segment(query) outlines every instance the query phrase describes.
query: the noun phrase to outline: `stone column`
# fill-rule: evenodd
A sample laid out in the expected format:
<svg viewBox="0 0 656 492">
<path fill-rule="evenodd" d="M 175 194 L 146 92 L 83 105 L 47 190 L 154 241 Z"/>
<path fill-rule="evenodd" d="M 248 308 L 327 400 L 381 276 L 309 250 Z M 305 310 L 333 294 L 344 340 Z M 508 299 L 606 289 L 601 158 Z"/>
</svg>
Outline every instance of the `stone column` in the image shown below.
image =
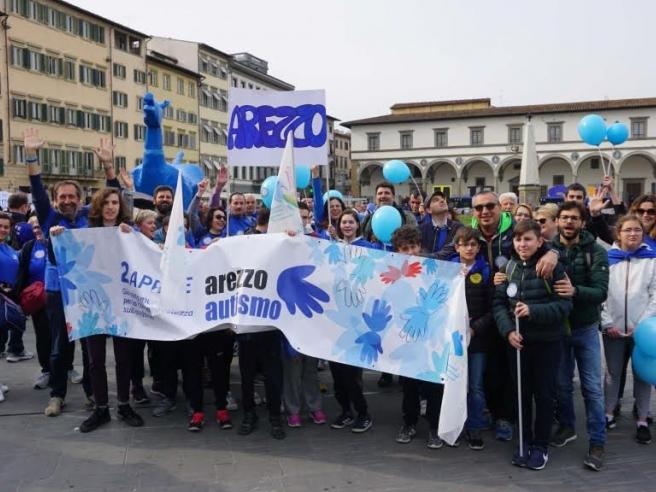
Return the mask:
<svg viewBox="0 0 656 492">
<path fill-rule="evenodd" d="M 532 206 L 534 209 L 540 205 L 541 191 L 541 185 L 518 185 L 519 195 L 519 203 L 526 203 Z"/>
</svg>

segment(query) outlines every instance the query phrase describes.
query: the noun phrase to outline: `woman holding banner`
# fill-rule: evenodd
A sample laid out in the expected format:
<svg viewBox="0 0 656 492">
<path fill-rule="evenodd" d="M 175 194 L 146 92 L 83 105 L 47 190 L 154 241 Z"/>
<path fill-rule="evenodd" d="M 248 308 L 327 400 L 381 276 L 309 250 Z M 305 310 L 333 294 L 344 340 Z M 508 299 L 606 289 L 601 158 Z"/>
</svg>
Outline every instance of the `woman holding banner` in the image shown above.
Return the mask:
<svg viewBox="0 0 656 492">
<path fill-rule="evenodd" d="M 319 169 L 316 165 L 311 168 L 312 173 L 313 199 L 314 226 L 321 239 L 336 239 L 336 232 L 335 228 L 341 215 L 346 208 L 342 199 L 338 197 L 329 197 L 327 203 L 323 203 L 321 181 L 319 174 Z"/>
<path fill-rule="evenodd" d="M 86 340 L 89 356 L 89 367 L 93 394 L 96 404 L 94 411 L 80 426 L 80 432 L 90 432 L 107 423 L 111 420 L 108 405 L 108 391 L 107 374 L 105 365 L 106 355 L 106 343 L 107 335 L 90 335 Z M 118 403 L 117 416 L 131 426 L 136 427 L 143 425 L 143 420 L 132 408 L 129 404 L 131 369 L 131 362 L 134 340 L 122 337 L 112 336 L 116 366 L 116 374 Z M 112 188 L 104 188 L 95 193 L 92 199 L 88 217 L 89 227 L 113 227 L 120 226 L 130 228 L 127 208 L 117 189 Z M 50 234 L 54 235 L 63 232 L 64 228 L 52 228 Z"/>
</svg>

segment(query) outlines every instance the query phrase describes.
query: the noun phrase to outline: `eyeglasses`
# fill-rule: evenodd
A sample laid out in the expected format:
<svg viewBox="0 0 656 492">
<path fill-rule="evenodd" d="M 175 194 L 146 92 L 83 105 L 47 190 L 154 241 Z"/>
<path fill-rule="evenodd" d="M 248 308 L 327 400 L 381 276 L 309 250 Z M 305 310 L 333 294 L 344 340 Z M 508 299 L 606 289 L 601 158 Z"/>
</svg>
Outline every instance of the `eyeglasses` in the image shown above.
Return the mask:
<svg viewBox="0 0 656 492">
<path fill-rule="evenodd" d="M 639 214 L 642 215 L 646 214 L 650 216 L 655 216 L 656 214 L 656 208 L 652 208 L 648 209 L 639 208 L 635 211 Z"/>
<path fill-rule="evenodd" d="M 540 218 L 538 219 L 535 220 L 540 224 L 543 225 L 547 223 L 548 219 L 544 218 Z"/>
<path fill-rule="evenodd" d="M 225 221 L 226 219 L 225 215 L 219 214 L 215 215 L 214 215 L 213 219 L 216 220 L 221 220 Z"/>
<path fill-rule="evenodd" d="M 490 211 L 494 210 L 498 205 L 499 204 L 494 202 L 490 202 L 488 203 L 476 205 L 473 208 L 479 213 L 483 211 L 483 209 Z"/>
<path fill-rule="evenodd" d="M 581 217 L 579 216 L 564 215 L 560 215 L 558 218 L 558 219 L 563 221 L 566 222 L 570 221 L 573 222 L 577 222 L 581 220 Z"/>
<path fill-rule="evenodd" d="M 643 233 L 643 229 L 641 228 L 628 228 L 626 229 L 621 229 L 620 231 L 621 233 L 630 234 L 641 234 Z"/>
</svg>

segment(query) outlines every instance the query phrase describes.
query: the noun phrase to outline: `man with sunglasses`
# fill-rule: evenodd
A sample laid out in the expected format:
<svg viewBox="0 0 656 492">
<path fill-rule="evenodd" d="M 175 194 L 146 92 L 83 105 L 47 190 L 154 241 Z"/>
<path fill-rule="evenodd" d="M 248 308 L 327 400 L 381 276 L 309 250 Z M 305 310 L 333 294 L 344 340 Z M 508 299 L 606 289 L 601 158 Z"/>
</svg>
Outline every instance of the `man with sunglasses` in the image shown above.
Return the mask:
<svg viewBox="0 0 656 492">
<path fill-rule="evenodd" d="M 502 211 L 498 195 L 490 191 L 481 191 L 472 197 L 473 220 L 471 225 L 480 232 L 480 254 L 488 265 L 491 272 L 503 271 L 511 255 L 513 244 L 512 240 L 514 224 L 511 214 Z M 496 423 L 496 439 L 506 441 L 512 440 L 512 424 L 514 392 L 507 353 L 507 342 L 495 331 L 496 337 L 488 355 L 486 381 L 488 406 Z M 544 254 L 537 263 L 536 270 L 540 277 L 549 278 L 559 260 L 558 251 L 552 250 Z M 437 255 L 438 259 L 449 260 L 456 254 L 454 244 L 448 244 Z"/>
<path fill-rule="evenodd" d="M 550 442 L 551 446 L 562 447 L 576 439 L 573 397 L 573 385 L 574 365 L 578 367 L 581 388 L 586 410 L 587 429 L 590 439 L 588 453 L 584 460 L 584 466 L 596 471 L 602 469 L 606 434 L 599 330 L 601 305 L 606 300 L 609 278 L 608 257 L 605 249 L 597 243 L 593 235 L 584 228 L 585 209 L 579 202 L 567 201 L 560 206 L 557 217 L 559 232 L 553 243 L 568 264 L 568 278 L 554 283 L 554 290 L 558 295 L 573 299 L 573 307 L 569 317 L 570 333 L 566 333 L 563 339 L 558 387 L 557 418 L 559 425 Z"/>
</svg>

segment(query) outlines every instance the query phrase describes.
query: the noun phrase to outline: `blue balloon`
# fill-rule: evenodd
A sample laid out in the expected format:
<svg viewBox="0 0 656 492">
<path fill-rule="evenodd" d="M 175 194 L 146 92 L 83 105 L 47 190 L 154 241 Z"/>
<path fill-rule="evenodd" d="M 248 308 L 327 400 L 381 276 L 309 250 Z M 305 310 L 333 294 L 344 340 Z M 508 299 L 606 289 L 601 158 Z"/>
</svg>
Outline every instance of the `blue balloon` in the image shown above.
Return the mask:
<svg viewBox="0 0 656 492">
<path fill-rule="evenodd" d="M 343 201 L 344 201 L 344 197 L 342 193 L 337 190 L 329 190 L 328 192 L 324 193 L 323 197 L 323 203 L 327 202 L 329 197 L 332 198 L 338 198 Z"/>
<path fill-rule="evenodd" d="M 400 160 L 391 160 L 386 162 L 383 168 L 383 173 L 385 180 L 393 184 L 399 184 L 404 182 L 409 179 L 411 174 L 408 165 L 404 162 Z"/>
<path fill-rule="evenodd" d="M 309 167 L 305 165 L 295 165 L 295 173 L 296 185 L 297 189 L 304 189 L 308 187 L 310 183 L 311 176 L 311 172 Z"/>
<path fill-rule="evenodd" d="M 643 381 L 651 385 L 656 385 L 656 358 L 649 356 L 637 347 L 634 347 L 632 355 L 632 365 L 634 373 Z"/>
<path fill-rule="evenodd" d="M 606 133 L 607 133 L 605 121 L 601 116 L 594 114 L 589 114 L 582 118 L 578 125 L 578 131 L 581 138 L 584 142 L 590 145 L 597 146 L 603 142 L 606 137 Z"/>
<path fill-rule="evenodd" d="M 265 206 L 270 210 L 275 191 L 278 179 L 277 176 L 270 176 L 262 182 L 260 193 L 262 201 Z"/>
<path fill-rule="evenodd" d="M 629 135 L 629 131 L 627 127 L 624 123 L 616 122 L 608 128 L 607 133 L 607 137 L 608 141 L 614 145 L 619 145 L 625 142 Z"/>
<path fill-rule="evenodd" d="M 378 208 L 372 218 L 372 231 L 378 240 L 386 244 L 390 244 L 393 233 L 402 225 L 402 218 L 400 212 L 394 207 L 387 205 Z"/>
<path fill-rule="evenodd" d="M 656 317 L 651 317 L 641 321 L 636 328 L 633 335 L 635 346 L 645 354 L 650 357 L 656 358 Z"/>
</svg>

